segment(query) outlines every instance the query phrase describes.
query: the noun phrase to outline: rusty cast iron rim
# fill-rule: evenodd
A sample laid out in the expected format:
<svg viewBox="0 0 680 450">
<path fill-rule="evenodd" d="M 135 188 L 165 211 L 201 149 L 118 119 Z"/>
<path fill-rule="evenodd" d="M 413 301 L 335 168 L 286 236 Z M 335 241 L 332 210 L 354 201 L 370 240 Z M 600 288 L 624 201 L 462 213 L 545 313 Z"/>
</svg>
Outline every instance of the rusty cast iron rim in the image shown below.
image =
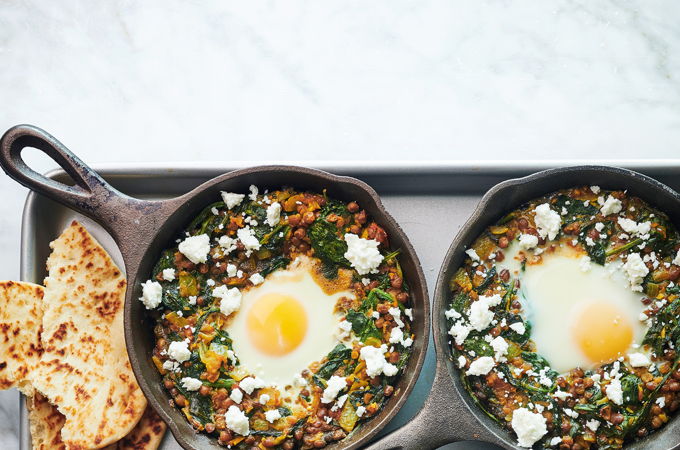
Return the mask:
<svg viewBox="0 0 680 450">
<path fill-rule="evenodd" d="M 169 200 L 153 201 L 135 199 L 117 191 L 51 135 L 34 126 L 22 125 L 9 129 L 0 140 L 0 164 L 8 175 L 25 186 L 92 218 L 103 226 L 112 236 L 118 245 L 124 260 L 128 284 L 125 302 L 124 324 L 126 344 L 131 364 L 140 386 L 150 404 L 166 422 L 179 444 L 187 450 L 210 447 L 221 448 L 212 437 L 196 433 L 179 411 L 168 403 L 169 397 L 160 384 L 160 377 L 147 352 L 140 350 L 145 343 L 140 335 L 151 330 L 143 330 L 145 318 L 141 304 L 137 299 L 140 295 L 140 282 L 148 278 L 161 249 L 168 246 L 171 238 L 194 217 L 186 212 L 201 210 L 208 202 L 201 203 L 202 198 L 229 186 L 254 184 L 272 186 L 268 180 L 291 180 L 281 185 L 296 187 L 296 180 L 300 180 L 305 189 L 320 191 L 324 188 L 346 195 L 353 195 L 377 222 L 386 229 L 390 238 L 401 250 L 401 264 L 409 268 L 406 278 L 411 290 L 411 301 L 414 308 L 414 331 L 416 335 L 412 354 L 406 369 L 400 378 L 393 395 L 378 415 L 338 443 L 331 444 L 327 448 L 357 448 L 367 443 L 396 415 L 413 389 L 423 365 L 429 338 L 429 302 L 425 278 L 416 253 L 402 229 L 385 209 L 377 193 L 363 181 L 314 169 L 294 166 L 262 166 L 233 171 L 207 181 L 186 194 Z M 50 156 L 75 182 L 74 186 L 68 186 L 39 174 L 28 167 L 21 158 L 21 151 L 27 147 L 35 147 Z"/>
</svg>

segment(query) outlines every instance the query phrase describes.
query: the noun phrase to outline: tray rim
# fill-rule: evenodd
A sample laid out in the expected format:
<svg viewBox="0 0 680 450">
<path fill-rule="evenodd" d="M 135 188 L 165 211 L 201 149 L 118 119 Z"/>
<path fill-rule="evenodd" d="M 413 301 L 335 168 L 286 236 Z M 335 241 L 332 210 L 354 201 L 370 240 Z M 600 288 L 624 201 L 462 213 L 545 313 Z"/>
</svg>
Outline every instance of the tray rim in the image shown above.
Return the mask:
<svg viewBox="0 0 680 450">
<path fill-rule="evenodd" d="M 527 160 L 497 159 L 480 161 L 472 160 L 439 160 L 425 161 L 401 160 L 378 160 L 369 162 L 358 160 L 283 160 L 270 162 L 251 160 L 229 161 L 225 160 L 205 161 L 188 161 L 97 163 L 89 165 L 106 179 L 127 176 L 154 177 L 174 176 L 196 177 L 208 179 L 218 174 L 248 167 L 267 165 L 294 165 L 319 169 L 340 175 L 360 176 L 369 175 L 489 175 L 512 178 L 517 173 L 536 172 L 550 168 L 587 164 L 613 166 L 642 171 L 649 170 L 662 173 L 670 173 L 680 171 L 680 158 L 642 159 L 605 159 L 587 160 L 579 159 Z M 27 261 L 28 257 L 26 244 L 30 238 L 27 223 L 32 215 L 34 204 L 40 194 L 29 190 L 26 195 L 21 216 L 20 247 L 20 268 L 19 277 L 23 282 L 28 271 Z M 19 445 L 21 450 L 30 437 L 27 420 L 27 413 L 24 394 L 19 394 Z M 51 179 L 66 173 L 60 168 L 53 168 L 43 174 Z"/>
</svg>

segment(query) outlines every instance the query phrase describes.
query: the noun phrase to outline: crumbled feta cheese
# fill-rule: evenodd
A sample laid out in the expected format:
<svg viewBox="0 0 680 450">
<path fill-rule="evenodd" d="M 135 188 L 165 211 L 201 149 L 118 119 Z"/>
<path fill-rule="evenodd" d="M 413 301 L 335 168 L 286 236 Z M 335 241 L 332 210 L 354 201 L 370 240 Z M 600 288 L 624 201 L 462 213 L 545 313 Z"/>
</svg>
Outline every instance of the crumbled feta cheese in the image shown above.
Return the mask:
<svg viewBox="0 0 680 450">
<path fill-rule="evenodd" d="M 162 368 L 168 371 L 174 372 L 179 369 L 179 365 L 180 364 L 175 361 L 170 360 L 166 360 L 163 364 Z"/>
<path fill-rule="evenodd" d="M 295 375 L 294 380 L 295 385 L 299 387 L 302 387 L 307 385 L 307 383 L 306 379 L 299 373 Z"/>
<path fill-rule="evenodd" d="M 459 321 L 454 323 L 450 329 L 448 333 L 450 335 L 454 338 L 456 345 L 462 345 L 465 340 L 468 336 L 472 329 L 472 328 L 464 324 L 463 321 Z"/>
<path fill-rule="evenodd" d="M 484 356 L 475 360 L 471 363 L 469 368 L 466 373 L 466 375 L 476 375 L 476 376 L 488 374 L 494 366 L 495 362 L 493 358 L 488 356 Z"/>
<path fill-rule="evenodd" d="M 169 344 L 168 351 L 168 355 L 175 360 L 180 363 L 187 361 L 190 358 L 191 354 L 190 350 L 188 348 L 188 343 L 185 341 L 174 341 Z"/>
<path fill-rule="evenodd" d="M 567 392 L 558 390 L 553 393 L 553 395 L 554 397 L 560 399 L 560 400 L 564 400 L 568 397 L 571 397 L 571 394 Z"/>
<path fill-rule="evenodd" d="M 235 277 L 237 274 L 237 266 L 233 264 L 228 264 L 226 270 L 228 278 L 229 277 Z"/>
<path fill-rule="evenodd" d="M 245 436 L 249 434 L 249 419 L 236 405 L 230 406 L 225 415 L 225 421 L 228 428 L 234 432 L 241 435 Z"/>
<path fill-rule="evenodd" d="M 557 445 L 561 443 L 562 442 L 562 438 L 558 436 L 554 437 L 550 440 L 549 445 L 552 447 Z"/>
<path fill-rule="evenodd" d="M 162 278 L 166 281 L 173 281 L 175 278 L 175 269 L 173 268 L 167 268 L 162 270 Z"/>
<path fill-rule="evenodd" d="M 528 250 L 537 246 L 538 244 L 538 237 L 530 234 L 521 234 L 519 237 L 519 248 L 524 250 Z"/>
<path fill-rule="evenodd" d="M 361 281 L 364 286 L 368 286 L 366 285 L 370 284 L 371 280 L 368 278 L 362 278 Z"/>
<path fill-rule="evenodd" d="M 195 378 L 189 377 L 185 377 L 181 379 L 181 383 L 183 387 L 189 391 L 195 391 L 199 389 L 202 385 L 202 384 L 201 380 Z"/>
<path fill-rule="evenodd" d="M 482 331 L 488 327 L 493 319 L 494 315 L 492 311 L 489 310 L 489 307 L 498 305 L 503 300 L 499 294 L 496 294 L 490 297 L 486 296 L 479 296 L 478 300 L 472 303 L 470 307 L 469 317 L 470 325 L 477 331 Z"/>
<path fill-rule="evenodd" d="M 162 300 L 162 287 L 159 282 L 148 280 L 142 284 L 142 295 L 139 299 L 145 306 L 149 310 L 153 309 L 159 306 Z"/>
<path fill-rule="evenodd" d="M 547 433 L 546 420 L 541 414 L 534 413 L 523 407 L 514 410 L 511 425 L 518 438 L 518 445 L 522 447 L 530 448 Z"/>
<path fill-rule="evenodd" d="M 331 403 L 336 398 L 340 391 L 346 388 L 347 382 L 345 377 L 336 376 L 332 376 L 328 381 L 327 386 L 323 392 L 321 400 L 322 403 Z"/>
<path fill-rule="evenodd" d="M 600 187 L 596 185 L 592 186 L 590 186 L 591 191 L 595 194 L 599 194 L 600 190 Z"/>
<path fill-rule="evenodd" d="M 607 397 L 613 402 L 618 405 L 621 405 L 623 402 L 623 393 L 621 383 L 619 379 L 612 379 L 610 383 L 606 387 L 605 389 Z"/>
<path fill-rule="evenodd" d="M 259 189 L 254 185 L 250 185 L 249 188 L 250 193 L 248 196 L 251 201 L 255 201 L 259 192 Z"/>
<path fill-rule="evenodd" d="M 604 228 L 604 224 L 601 222 L 597 222 L 594 227 L 597 231 L 597 232 L 601 232 Z M 619 220 L 621 220 L 620 218 Z"/>
<path fill-rule="evenodd" d="M 634 235 L 646 235 L 651 229 L 651 223 L 650 221 L 638 223 L 633 220 L 621 217 L 617 219 L 620 227 L 627 233 Z"/>
<path fill-rule="evenodd" d="M 244 194 L 233 193 L 229 192 L 221 191 L 221 196 L 224 202 L 228 209 L 231 209 L 241 203 L 245 196 Z"/>
<path fill-rule="evenodd" d="M 367 409 L 363 406 L 359 406 L 356 410 L 356 413 L 357 417 L 362 417 L 364 414 L 366 410 Z"/>
<path fill-rule="evenodd" d="M 565 408 L 564 411 L 564 413 L 568 416 L 572 418 L 578 418 L 579 414 L 579 413 L 571 409 L 567 408 Z"/>
<path fill-rule="evenodd" d="M 205 263 L 207 260 L 207 256 L 210 250 L 209 236 L 205 233 L 200 235 L 188 237 L 181 242 L 178 247 L 178 250 L 194 264 Z"/>
<path fill-rule="evenodd" d="M 589 236 L 588 235 L 585 239 L 586 245 L 590 246 L 594 246 L 595 244 L 594 240 Z"/>
<path fill-rule="evenodd" d="M 585 255 L 579 259 L 579 266 L 582 272 L 588 272 L 591 268 L 591 259 L 589 256 Z"/>
<path fill-rule="evenodd" d="M 534 209 L 535 215 L 534 219 L 540 236 L 545 239 L 546 237 L 550 240 L 554 240 L 560 230 L 561 223 L 561 219 L 558 213 L 552 210 L 549 205 L 550 204 L 545 203 L 538 206 Z"/>
<path fill-rule="evenodd" d="M 244 246 L 246 250 L 246 255 L 249 257 L 253 250 L 260 250 L 260 243 L 257 238 L 254 234 L 253 230 L 249 228 L 242 228 L 237 231 L 237 236 Z"/>
<path fill-rule="evenodd" d="M 254 284 L 252 285 L 257 285 L 261 284 L 264 280 L 264 277 L 259 273 L 255 273 L 249 277 L 249 280 Z"/>
<path fill-rule="evenodd" d="M 409 320 L 413 321 L 413 315 L 412 308 L 408 308 L 404 310 L 404 314 L 407 316 Z"/>
<path fill-rule="evenodd" d="M 672 263 L 676 265 L 680 265 L 680 251 L 679 249 L 676 255 L 672 261 Z"/>
<path fill-rule="evenodd" d="M 237 248 L 236 244 L 236 240 L 228 236 L 224 235 L 218 239 L 218 243 L 223 250 L 225 254 L 228 254 Z"/>
<path fill-rule="evenodd" d="M 214 280 L 212 279 L 207 279 L 206 281 L 206 285 L 211 287 L 215 285 L 216 284 Z"/>
<path fill-rule="evenodd" d="M 523 322 L 516 322 L 510 325 L 509 324 L 509 328 L 516 332 L 517 334 L 522 335 L 527 331 Z"/>
<path fill-rule="evenodd" d="M 378 311 L 374 311 L 371 313 L 371 317 L 377 320 L 378 319 L 380 318 L 380 313 Z"/>
<path fill-rule="evenodd" d="M 632 367 L 642 367 L 647 366 L 651 363 L 649 359 L 645 354 L 641 353 L 630 353 L 629 355 L 628 353 L 629 361 Z"/>
<path fill-rule="evenodd" d="M 622 208 L 622 204 L 620 200 L 617 199 L 610 195 L 609 195 L 602 205 L 600 211 L 603 216 L 607 216 L 611 214 L 615 214 L 620 212 Z"/>
<path fill-rule="evenodd" d="M 241 304 L 242 295 L 238 288 L 230 288 L 226 285 L 221 285 L 212 290 L 213 296 L 221 299 L 220 304 L 221 313 L 227 316 L 236 311 L 240 308 Z"/>
<path fill-rule="evenodd" d="M 490 343 L 495 353 L 495 360 L 501 361 L 505 359 L 504 356 L 507 355 L 508 350 L 509 346 L 503 337 L 499 336 L 493 339 Z"/>
<path fill-rule="evenodd" d="M 480 259 L 478 255 L 474 249 L 470 248 L 471 249 L 468 249 L 464 252 L 474 261 L 480 261 Z"/>
<path fill-rule="evenodd" d="M 655 402 L 660 408 L 664 408 L 665 404 L 665 397 L 661 396 L 656 399 Z"/>
<path fill-rule="evenodd" d="M 274 202 L 267 208 L 266 213 L 267 217 L 266 218 L 266 223 L 272 227 L 276 226 L 279 223 L 280 219 L 281 208 L 281 204 L 277 202 Z"/>
<path fill-rule="evenodd" d="M 641 292 L 642 288 L 640 284 L 645 276 L 649 273 L 649 270 L 638 253 L 631 253 L 628 257 L 623 267 L 628 277 L 632 290 Z"/>
<path fill-rule="evenodd" d="M 394 376 L 398 371 L 397 367 L 385 360 L 384 354 L 388 347 L 384 344 L 380 347 L 365 346 L 360 349 L 360 358 L 366 361 L 366 369 L 368 377 L 374 377 L 379 375 L 382 373 L 388 376 Z"/>
<path fill-rule="evenodd" d="M 400 328 L 404 327 L 404 323 L 401 319 L 401 310 L 397 307 L 392 307 L 388 309 L 388 312 L 393 318 L 398 327 Z"/>
<path fill-rule="evenodd" d="M 270 400 L 270 396 L 267 394 L 261 394 L 258 400 L 259 402 L 260 403 L 264 405 L 265 404 Z"/>
<path fill-rule="evenodd" d="M 467 362 L 466 358 L 462 355 L 460 355 L 457 360 L 459 369 L 460 368 L 464 368 L 467 363 Z"/>
<path fill-rule="evenodd" d="M 263 388 L 267 386 L 263 380 L 258 377 L 246 377 L 239 382 L 239 387 L 245 392 L 249 395 L 256 389 Z"/>
<path fill-rule="evenodd" d="M 379 242 L 372 239 L 365 239 L 361 238 L 355 234 L 349 233 L 345 233 L 344 239 L 348 246 L 348 250 L 345 252 L 344 256 L 357 271 L 361 275 L 376 272 L 378 267 L 383 260 L 383 258 L 378 249 Z"/>
<path fill-rule="evenodd" d="M 403 331 L 398 327 L 394 327 L 391 331 L 389 341 L 391 343 L 400 343 L 403 341 L 404 337 Z"/>
<path fill-rule="evenodd" d="M 591 377 L 590 377 L 595 383 L 599 383 L 601 379 L 601 377 L 598 373 L 591 375 Z"/>
<path fill-rule="evenodd" d="M 281 417 L 280 413 L 278 409 L 272 409 L 274 410 L 269 410 L 265 412 L 265 417 L 268 422 L 271 423 L 281 418 Z"/>
<path fill-rule="evenodd" d="M 596 432 L 600 425 L 600 423 L 599 421 L 595 419 L 591 419 L 586 422 L 586 426 L 591 430 L 594 432 Z"/>
</svg>

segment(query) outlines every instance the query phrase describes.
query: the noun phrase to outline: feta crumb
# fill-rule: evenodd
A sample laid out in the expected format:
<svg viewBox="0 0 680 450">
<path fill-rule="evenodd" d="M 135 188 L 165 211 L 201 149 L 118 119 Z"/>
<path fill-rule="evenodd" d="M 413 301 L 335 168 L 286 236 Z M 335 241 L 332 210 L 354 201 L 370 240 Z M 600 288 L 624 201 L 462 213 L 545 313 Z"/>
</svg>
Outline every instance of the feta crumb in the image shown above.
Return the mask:
<svg viewBox="0 0 680 450">
<path fill-rule="evenodd" d="M 399 328 L 403 328 L 404 327 L 404 323 L 401 319 L 401 310 L 397 307 L 392 307 L 388 309 L 388 313 L 392 316 L 395 322 Z"/>
<path fill-rule="evenodd" d="M 550 440 L 549 445 L 552 447 L 557 445 L 561 443 L 562 442 L 562 438 L 558 436 L 554 437 Z"/>
<path fill-rule="evenodd" d="M 218 243 L 223 250 L 225 254 L 228 254 L 237 248 L 236 243 L 235 245 L 236 240 L 228 236 L 224 235 L 218 239 Z"/>
<path fill-rule="evenodd" d="M 555 238 L 560 231 L 561 221 L 559 214 L 551 209 L 548 203 L 545 203 L 538 206 L 534 209 L 535 215 L 534 219 L 540 236 L 545 239 L 546 237 L 550 240 L 556 239 Z"/>
<path fill-rule="evenodd" d="M 502 300 L 501 296 L 497 293 L 492 296 L 479 296 L 478 300 L 472 303 L 470 307 L 469 317 L 470 325 L 477 331 L 482 331 L 488 327 L 493 319 L 494 315 L 492 311 L 489 310 L 489 307 L 498 305 Z"/>
<path fill-rule="evenodd" d="M 264 388 L 268 385 L 263 380 L 258 377 L 246 377 L 239 382 L 239 387 L 245 392 L 249 395 L 256 389 Z"/>
<path fill-rule="evenodd" d="M 649 273 L 649 270 L 638 253 L 631 253 L 628 257 L 623 267 L 628 277 L 632 290 L 641 292 L 642 288 L 640 284 L 645 276 Z"/>
<path fill-rule="evenodd" d="M 591 419 L 586 422 L 586 426 L 591 430 L 594 432 L 596 432 L 600 425 L 600 423 L 599 421 L 595 419 Z"/>
<path fill-rule="evenodd" d="M 519 237 L 519 248 L 524 250 L 528 250 L 537 246 L 538 244 L 538 237 L 530 234 L 521 234 Z"/>
<path fill-rule="evenodd" d="M 655 402 L 660 408 L 664 408 L 665 404 L 665 397 L 663 396 L 656 398 Z"/>
<path fill-rule="evenodd" d="M 651 363 L 649 359 L 645 354 L 641 353 L 630 353 L 629 355 L 628 353 L 629 361 L 632 367 L 642 367 L 647 366 Z"/>
<path fill-rule="evenodd" d="M 216 284 L 214 280 L 212 279 L 207 279 L 206 281 L 206 285 L 211 287 L 215 285 Z"/>
<path fill-rule="evenodd" d="M 188 343 L 185 341 L 174 341 L 169 344 L 168 351 L 168 355 L 175 360 L 180 363 L 187 361 L 190 358 L 191 354 L 190 350 L 188 348 Z"/>
<path fill-rule="evenodd" d="M 680 265 L 680 251 L 679 249 L 676 255 L 672 261 L 672 263 L 676 265 Z"/>
<path fill-rule="evenodd" d="M 571 409 L 567 408 L 566 408 L 562 411 L 568 416 L 575 419 L 578 418 L 579 414 L 579 413 Z"/>
<path fill-rule="evenodd" d="M 228 209 L 231 209 L 241 203 L 245 196 L 244 194 L 233 193 L 224 191 L 221 191 L 221 196 L 224 202 Z"/>
<path fill-rule="evenodd" d="M 623 395 L 621 383 L 619 379 L 613 379 L 610 383 L 605 389 L 607 397 L 613 402 L 618 405 L 621 405 L 623 402 Z"/>
<path fill-rule="evenodd" d="M 188 303 L 191 305 L 196 305 L 197 297 L 198 296 L 189 296 L 188 299 Z"/>
<path fill-rule="evenodd" d="M 494 366 L 495 362 L 493 358 L 488 356 L 484 356 L 475 360 L 470 364 L 470 368 L 467 370 L 466 375 L 476 375 L 476 376 L 488 374 Z"/>
<path fill-rule="evenodd" d="M 512 324 L 508 327 L 520 335 L 525 335 L 523 334 L 527 331 L 523 322 L 516 322 Z"/>
<path fill-rule="evenodd" d="M 490 343 L 495 353 L 495 360 L 501 361 L 505 359 L 504 356 L 507 355 L 508 350 L 509 346 L 503 337 L 499 336 L 493 339 Z"/>
<path fill-rule="evenodd" d="M 404 314 L 407 316 L 410 321 L 413 321 L 413 315 L 412 308 L 408 308 L 404 310 Z"/>
<path fill-rule="evenodd" d="M 650 221 L 638 223 L 633 220 L 621 217 L 617 219 L 620 227 L 627 233 L 634 235 L 646 235 L 651 229 L 651 223 Z"/>
<path fill-rule="evenodd" d="M 272 227 L 276 226 L 279 223 L 280 219 L 281 208 L 281 204 L 277 202 L 274 202 L 267 208 L 266 213 L 267 217 L 266 218 L 266 223 Z"/>
<path fill-rule="evenodd" d="M 591 259 L 589 256 L 585 255 L 579 259 L 579 266 L 582 272 L 588 272 L 591 268 Z"/>
<path fill-rule="evenodd" d="M 378 249 L 379 242 L 372 239 L 365 239 L 361 238 L 355 234 L 349 233 L 345 233 L 344 239 L 348 246 L 348 250 L 345 252 L 344 256 L 357 271 L 361 275 L 365 275 L 369 273 L 376 273 L 378 266 L 382 263 L 383 258 Z"/>
<path fill-rule="evenodd" d="M 265 412 L 265 417 L 268 422 L 271 423 L 281 418 L 280 411 L 279 413 L 278 409 L 272 409 L 274 410 L 269 410 Z"/>
<path fill-rule="evenodd" d="M 404 337 L 403 331 L 398 327 L 394 327 L 391 331 L 389 341 L 391 343 L 400 343 L 403 341 Z"/>
<path fill-rule="evenodd" d="M 454 338 L 456 345 L 462 345 L 465 340 L 468 336 L 472 329 L 472 328 L 466 325 L 461 321 L 457 321 L 459 322 L 454 323 L 450 329 L 448 333 L 450 335 Z"/>
<path fill-rule="evenodd" d="M 462 355 L 460 355 L 457 360 L 459 369 L 460 368 L 464 368 L 467 363 L 467 362 L 466 358 Z"/>
<path fill-rule="evenodd" d="M 250 193 L 248 196 L 251 201 L 255 201 L 259 192 L 258 188 L 254 185 L 250 185 L 249 188 Z"/>
<path fill-rule="evenodd" d="M 159 306 L 162 300 L 162 287 L 159 282 L 148 280 L 142 284 L 142 295 L 139 299 L 145 306 L 149 310 L 153 309 Z"/>
<path fill-rule="evenodd" d="M 370 284 L 371 280 L 368 278 L 362 278 L 361 281 L 364 286 L 368 286 L 366 285 Z"/>
<path fill-rule="evenodd" d="M 328 381 L 327 386 L 323 393 L 321 400 L 322 403 L 331 403 L 337 396 L 339 392 L 346 388 L 347 382 L 345 377 L 336 376 L 332 376 Z"/>
<path fill-rule="evenodd" d="M 514 410 L 511 425 L 518 438 L 518 445 L 522 447 L 530 448 L 547 433 L 546 421 L 542 414 L 534 413 L 523 407 Z"/>
<path fill-rule="evenodd" d="M 228 428 L 238 434 L 245 436 L 249 434 L 249 419 L 236 405 L 230 406 L 225 415 L 225 421 Z"/>
<path fill-rule="evenodd" d="M 240 309 L 242 296 L 238 288 L 229 288 L 225 285 L 221 285 L 212 290 L 213 296 L 221 299 L 220 304 L 221 313 L 227 316 Z"/>
<path fill-rule="evenodd" d="M 173 268 L 167 268 L 162 270 L 162 278 L 166 281 L 173 281 L 175 278 L 175 269 Z"/>
<path fill-rule="evenodd" d="M 295 375 L 294 380 L 294 384 L 299 387 L 302 387 L 307 385 L 307 383 L 306 379 L 299 373 Z"/>
<path fill-rule="evenodd" d="M 246 250 L 246 256 L 250 256 L 253 250 L 260 250 L 260 243 L 254 233 L 251 228 L 242 228 L 237 231 L 237 236 L 244 246 Z"/>
<path fill-rule="evenodd" d="M 367 409 L 363 406 L 359 406 L 356 410 L 355 412 L 356 412 L 357 417 L 362 417 L 364 414 L 366 410 Z"/>
<path fill-rule="evenodd" d="M 462 317 L 460 313 L 454 309 L 453 308 L 449 310 L 446 310 L 445 313 L 445 317 L 448 319 L 452 319 L 450 318 L 457 319 L 461 317 Z"/>
<path fill-rule="evenodd" d="M 178 250 L 194 264 L 205 263 L 207 260 L 207 256 L 210 250 L 210 245 L 209 236 L 206 234 L 188 237 L 181 242 L 178 247 Z"/>
<path fill-rule="evenodd" d="M 237 274 L 237 266 L 233 264 L 228 264 L 226 270 L 228 277 L 235 277 Z"/>
<path fill-rule="evenodd" d="M 595 194 L 599 194 L 600 190 L 600 187 L 596 185 L 592 186 L 590 186 L 591 191 Z"/>
<path fill-rule="evenodd" d="M 604 224 L 601 222 L 597 222 L 594 227 L 598 232 L 601 232 L 604 228 Z M 621 220 L 620 218 L 619 220 Z"/>
<path fill-rule="evenodd" d="M 560 399 L 560 400 L 564 400 L 568 397 L 570 397 L 573 395 L 569 393 L 564 391 L 556 390 L 553 394 L 554 397 Z"/>
<path fill-rule="evenodd" d="M 202 385 L 202 384 L 201 380 L 195 378 L 189 377 L 185 377 L 181 379 L 181 383 L 183 387 L 189 391 L 197 391 Z"/>
<path fill-rule="evenodd" d="M 380 318 L 380 313 L 378 311 L 374 311 L 371 313 L 371 317 L 377 320 L 378 319 Z"/>
<path fill-rule="evenodd" d="M 397 367 L 385 360 L 384 354 L 388 347 L 384 344 L 380 347 L 365 346 L 360 349 L 360 358 L 366 361 L 366 369 L 368 377 L 374 377 L 379 375 L 382 373 L 388 376 L 394 376 L 398 371 Z"/>
<path fill-rule="evenodd" d="M 464 252 L 474 261 L 480 261 L 480 259 L 478 255 L 474 249 L 470 248 L 471 249 L 468 249 Z"/>
<path fill-rule="evenodd" d="M 264 280 L 264 277 L 259 273 L 255 273 L 249 277 L 249 280 L 254 284 L 252 285 L 257 285 L 261 284 Z"/>
<path fill-rule="evenodd" d="M 179 369 L 179 365 L 180 364 L 175 361 L 170 360 L 166 360 L 163 364 L 163 369 L 173 372 L 177 371 Z"/>
<path fill-rule="evenodd" d="M 622 204 L 620 200 L 617 199 L 610 195 L 609 195 L 602 205 L 600 211 L 603 216 L 607 216 L 611 214 L 615 214 L 620 212 L 622 208 Z"/>
<path fill-rule="evenodd" d="M 258 400 L 259 402 L 260 403 L 264 405 L 265 404 L 270 400 L 270 396 L 267 394 L 261 394 Z"/>
</svg>

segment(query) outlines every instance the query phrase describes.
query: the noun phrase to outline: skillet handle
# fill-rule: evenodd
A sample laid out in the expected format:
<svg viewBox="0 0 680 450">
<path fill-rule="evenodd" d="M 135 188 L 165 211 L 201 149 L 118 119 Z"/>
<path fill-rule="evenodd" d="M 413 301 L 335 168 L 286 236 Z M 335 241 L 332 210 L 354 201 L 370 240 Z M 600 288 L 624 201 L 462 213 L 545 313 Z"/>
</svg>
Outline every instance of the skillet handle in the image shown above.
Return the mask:
<svg viewBox="0 0 680 450">
<path fill-rule="evenodd" d="M 436 373 L 431 390 L 422 408 L 415 417 L 403 427 L 393 432 L 364 448 L 364 450 L 412 450 L 435 449 L 452 442 L 481 440 L 498 445 L 503 443 L 486 431 L 475 419 L 467 408 L 454 392 L 453 382 L 443 361 L 437 361 Z"/>
<path fill-rule="evenodd" d="M 0 165 L 7 175 L 32 190 L 42 194 L 91 218 L 108 230 L 119 246 L 129 273 L 133 270 L 141 257 L 141 252 L 174 207 L 173 201 L 146 201 L 133 198 L 122 193 L 114 188 L 76 156 L 55 138 L 40 128 L 29 125 L 18 125 L 8 130 L 0 140 Z M 76 185 L 72 186 L 50 179 L 30 168 L 21 157 L 22 151 L 28 147 L 33 147 L 43 152 L 54 160 L 74 181 Z"/>
</svg>

